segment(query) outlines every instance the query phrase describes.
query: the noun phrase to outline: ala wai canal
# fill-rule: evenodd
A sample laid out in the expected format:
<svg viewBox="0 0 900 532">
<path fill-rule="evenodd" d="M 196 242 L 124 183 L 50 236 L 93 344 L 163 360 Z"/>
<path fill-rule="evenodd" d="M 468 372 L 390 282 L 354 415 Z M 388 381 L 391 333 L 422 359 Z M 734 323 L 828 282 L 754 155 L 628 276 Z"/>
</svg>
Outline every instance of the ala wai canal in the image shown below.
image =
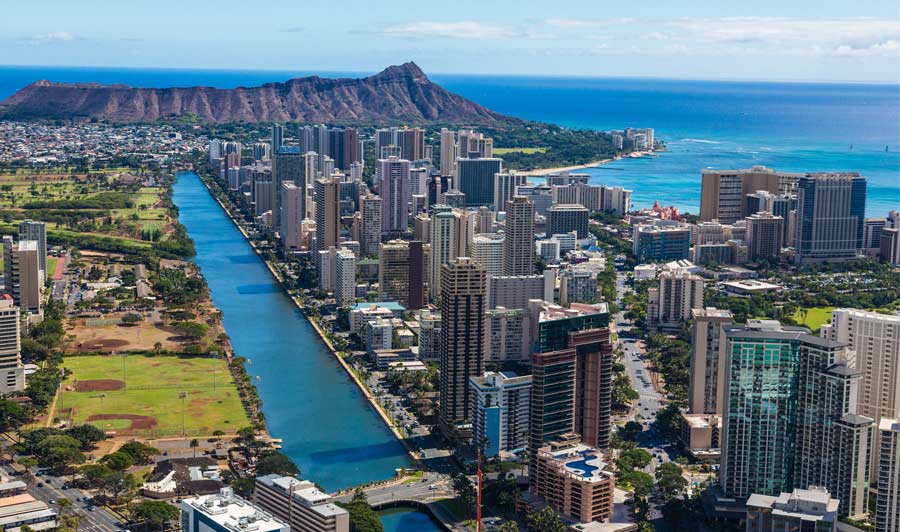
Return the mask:
<svg viewBox="0 0 900 532">
<path fill-rule="evenodd" d="M 197 252 L 194 262 L 199 265 L 208 284 L 214 303 L 224 314 L 224 324 L 236 354 L 249 359 L 248 372 L 256 381 L 269 431 L 275 437 L 283 439 L 283 450 L 301 469 L 303 478 L 311 479 L 330 491 L 392 476 L 397 468 L 410 465 L 405 452 L 322 342 L 306 319 L 284 292 L 241 233 L 233 224 L 195 173 L 179 173 L 172 197 L 179 210 L 179 219 L 194 241 Z M 405 530 L 431 532 L 439 529 L 421 512 L 395 510 L 382 513 L 386 531 Z"/>
</svg>

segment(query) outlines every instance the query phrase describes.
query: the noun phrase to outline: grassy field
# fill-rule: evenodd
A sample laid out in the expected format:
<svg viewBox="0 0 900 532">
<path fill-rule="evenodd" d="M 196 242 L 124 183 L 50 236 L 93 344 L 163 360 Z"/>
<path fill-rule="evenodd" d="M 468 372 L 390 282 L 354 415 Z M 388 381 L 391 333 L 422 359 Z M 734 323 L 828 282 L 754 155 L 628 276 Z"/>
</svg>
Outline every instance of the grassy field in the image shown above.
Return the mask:
<svg viewBox="0 0 900 532">
<path fill-rule="evenodd" d="M 531 154 L 540 153 L 544 153 L 549 149 L 546 147 L 524 147 L 502 148 L 498 148 L 494 147 L 493 150 L 493 155 L 502 155 L 510 153 L 520 153 Z"/>
<path fill-rule="evenodd" d="M 82 173 L 76 176 L 65 173 L 24 174 L 19 172 L 0 174 L 0 209 L 6 222 L 12 224 L 29 217 L 34 217 L 35 213 L 23 208 L 25 204 L 36 201 L 47 201 L 52 202 L 90 198 L 116 189 L 116 173 L 108 171 L 106 177 L 94 175 L 88 180 Z M 105 209 L 70 209 L 70 212 L 90 213 L 96 216 L 94 228 L 80 227 L 78 233 L 85 234 L 89 233 L 141 243 L 144 231 L 159 231 L 163 237 L 171 231 L 171 222 L 165 209 L 159 204 L 164 188 L 142 187 L 129 194 L 133 207 L 108 210 L 113 225 L 102 225 L 108 221 Z M 47 232 L 63 237 L 71 228 L 59 223 L 49 222 Z"/>
<path fill-rule="evenodd" d="M 72 374 L 65 380 L 63 392 L 57 403 L 57 417 L 62 419 L 71 415 L 75 423 L 92 423 L 106 431 L 115 431 L 119 434 L 149 437 L 180 436 L 182 429 L 182 399 L 178 396 L 184 391 L 184 421 L 185 433 L 192 436 L 210 435 L 216 430 L 232 433 L 250 424 L 224 359 L 131 355 L 126 358 L 112 355 L 108 356 L 78 356 L 65 358 L 64 365 Z"/>
<path fill-rule="evenodd" d="M 792 317 L 797 323 L 807 327 L 812 331 L 815 332 L 824 324 L 829 322 L 831 318 L 831 312 L 836 307 L 812 307 L 807 309 L 801 309 L 795 312 Z"/>
</svg>

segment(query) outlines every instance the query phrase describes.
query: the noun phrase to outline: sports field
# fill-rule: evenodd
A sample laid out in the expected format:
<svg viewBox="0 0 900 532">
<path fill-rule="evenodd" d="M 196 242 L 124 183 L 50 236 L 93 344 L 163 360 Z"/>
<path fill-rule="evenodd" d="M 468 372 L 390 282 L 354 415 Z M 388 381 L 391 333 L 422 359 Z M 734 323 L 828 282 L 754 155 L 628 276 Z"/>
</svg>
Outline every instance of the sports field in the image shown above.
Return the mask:
<svg viewBox="0 0 900 532">
<path fill-rule="evenodd" d="M 805 309 L 799 309 L 791 316 L 797 323 L 807 327 L 815 333 L 823 324 L 828 323 L 831 319 L 831 312 L 836 307 L 812 307 Z"/>
<path fill-rule="evenodd" d="M 192 357 L 131 355 L 125 357 L 114 355 L 66 357 L 64 367 L 71 372 L 64 384 L 62 393 L 57 402 L 56 418 L 65 419 L 71 416 L 74 423 L 91 423 L 107 431 L 114 431 L 118 434 L 151 437 L 178 436 L 182 434 L 182 419 L 185 434 L 191 436 L 211 435 L 216 429 L 230 434 L 250 424 L 224 359 Z"/>
</svg>

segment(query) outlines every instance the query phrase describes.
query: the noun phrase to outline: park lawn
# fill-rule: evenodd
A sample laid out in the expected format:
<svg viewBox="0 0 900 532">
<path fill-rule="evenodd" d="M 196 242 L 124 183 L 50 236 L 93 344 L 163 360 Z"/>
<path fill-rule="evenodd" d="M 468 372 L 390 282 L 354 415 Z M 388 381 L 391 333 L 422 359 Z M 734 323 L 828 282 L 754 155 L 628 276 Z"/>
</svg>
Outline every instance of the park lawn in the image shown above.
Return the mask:
<svg viewBox="0 0 900 532">
<path fill-rule="evenodd" d="M 830 321 L 832 311 L 837 307 L 810 307 L 808 309 L 799 309 L 791 316 L 795 322 L 805 326 L 815 333 L 823 325 Z M 802 312 L 806 310 L 806 315 Z"/>
<path fill-rule="evenodd" d="M 45 275 L 47 279 L 52 279 L 52 278 L 56 271 L 57 263 L 59 259 L 55 257 L 47 257 L 47 263 Z"/>
<path fill-rule="evenodd" d="M 57 401 L 57 417 L 64 418 L 73 407 L 73 423 L 91 423 L 107 431 L 112 430 L 124 435 L 151 437 L 179 436 L 182 430 L 182 401 L 179 394 L 186 391 L 184 403 L 184 426 L 186 434 L 192 436 L 207 436 L 218 430 L 231 434 L 250 424 L 225 359 L 197 357 L 130 355 L 125 358 L 115 355 L 66 356 L 63 366 L 72 373 L 66 379 L 61 397 Z M 95 391 L 75 391 L 78 381 Z M 143 416 L 134 423 L 142 426 L 133 429 L 132 421 L 124 416 Z M 105 386 L 83 382 L 102 380 Z M 123 376 L 123 362 L 126 388 L 122 388 Z M 100 414 L 112 419 L 97 419 Z M 98 388 L 117 388 L 102 391 Z"/>
<path fill-rule="evenodd" d="M 501 155 L 511 153 L 522 153 L 527 154 L 544 153 L 549 149 L 546 147 L 524 147 L 502 148 L 498 148 L 496 147 L 492 150 L 494 155 Z"/>
</svg>

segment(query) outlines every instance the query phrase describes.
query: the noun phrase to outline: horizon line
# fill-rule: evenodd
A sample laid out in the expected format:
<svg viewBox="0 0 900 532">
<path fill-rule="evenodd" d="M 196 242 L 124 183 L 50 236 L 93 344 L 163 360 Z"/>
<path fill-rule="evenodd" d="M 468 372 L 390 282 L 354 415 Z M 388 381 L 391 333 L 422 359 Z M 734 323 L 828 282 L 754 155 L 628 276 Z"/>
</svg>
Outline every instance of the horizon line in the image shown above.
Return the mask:
<svg viewBox="0 0 900 532">
<path fill-rule="evenodd" d="M 707 77 L 677 77 L 646 75 L 633 75 L 565 74 L 485 73 L 446 72 L 425 72 L 426 76 L 450 76 L 508 78 L 544 78 L 567 79 L 627 79 L 710 82 L 817 84 L 838 84 L 900 86 L 900 80 L 854 80 L 832 79 L 805 79 L 749 78 Z M 398 66 L 408 62 L 416 62 L 411 60 L 387 66 L 376 71 L 330 70 L 307 70 L 284 68 L 244 68 L 148 66 L 58 65 L 12 64 L 0 64 L 0 68 L 23 68 L 122 70 L 138 70 L 232 72 L 286 73 L 295 72 L 306 75 L 327 74 L 352 74 L 370 76 L 378 73 L 391 66 Z"/>
</svg>

